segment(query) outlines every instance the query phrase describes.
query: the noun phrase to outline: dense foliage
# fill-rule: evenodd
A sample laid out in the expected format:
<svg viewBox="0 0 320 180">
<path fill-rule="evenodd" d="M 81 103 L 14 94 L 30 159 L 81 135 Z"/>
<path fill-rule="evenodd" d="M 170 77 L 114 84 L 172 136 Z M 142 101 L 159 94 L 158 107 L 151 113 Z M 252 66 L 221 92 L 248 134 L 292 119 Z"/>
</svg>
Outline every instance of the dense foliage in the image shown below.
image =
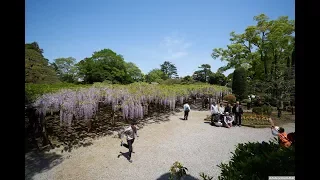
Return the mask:
<svg viewBox="0 0 320 180">
<path fill-rule="evenodd" d="M 165 79 L 169 79 L 174 78 L 178 76 L 177 71 L 177 69 L 175 65 L 168 61 L 165 61 L 164 63 L 160 65 L 161 69 L 159 69 L 163 72 L 164 76 Z"/>
<path fill-rule="evenodd" d="M 229 94 L 225 96 L 224 95 L 223 100 L 228 101 L 228 103 L 232 104 L 236 102 L 236 98 L 233 94 Z"/>
<path fill-rule="evenodd" d="M 241 143 L 237 145 L 236 150 L 232 154 L 231 160 L 227 163 L 222 163 L 217 167 L 221 168 L 221 173 L 218 179 L 221 180 L 244 180 L 259 179 L 257 180 L 268 179 L 269 175 L 276 176 L 295 176 L 295 148 L 296 147 L 292 146 L 288 148 L 281 147 L 278 143 L 276 139 L 266 142 L 259 143 L 258 142 Z M 200 173 L 200 177 L 204 180 L 211 180 L 214 178 L 203 173 Z M 177 167 L 176 171 L 180 169 Z"/>
<path fill-rule="evenodd" d="M 254 17 L 256 24 L 247 27 L 243 33 L 238 34 L 234 32 L 230 32 L 230 44 L 225 48 L 217 48 L 213 49 L 212 56 L 215 59 L 219 58 L 221 60 L 227 62 L 227 65 L 220 68 L 219 71 L 225 71 L 229 69 L 243 67 L 247 70 L 248 93 L 265 96 L 265 99 L 269 104 L 282 107 L 283 102 L 288 101 L 294 101 L 294 89 L 295 85 L 294 80 L 295 73 L 294 69 L 295 65 L 294 52 L 295 40 L 294 36 L 295 28 L 295 20 L 289 20 L 287 16 L 281 16 L 274 20 L 270 20 L 265 14 L 261 14 Z"/>
<path fill-rule="evenodd" d="M 246 70 L 244 68 L 240 67 L 241 68 L 238 68 L 234 71 L 232 81 L 232 91 L 235 95 L 237 99 L 242 100 L 246 98 L 247 98 L 247 79 Z"/>
<path fill-rule="evenodd" d="M 238 145 L 229 163 L 222 163 L 217 167 L 220 167 L 222 171 L 221 175 L 219 177 L 220 180 L 232 180 L 236 179 L 240 180 L 255 179 L 267 179 L 269 175 L 276 176 L 294 176 L 295 168 L 295 149 L 293 146 L 288 148 L 284 148 L 279 146 L 277 140 L 266 143 L 267 142 L 260 143 L 258 142 L 254 143 L 248 142 L 250 143 L 240 144 Z"/>
<path fill-rule="evenodd" d="M 216 72 L 218 73 L 212 73 L 210 74 L 208 79 L 208 83 L 213 84 L 224 86 L 228 83 L 228 80 L 226 76 L 225 78 L 225 75 L 220 72 Z"/>
<path fill-rule="evenodd" d="M 43 50 L 41 49 L 40 48 L 36 42 L 33 42 L 33 43 L 25 45 L 25 82 L 28 83 L 36 83 L 34 84 L 45 83 L 50 84 L 59 82 L 59 81 L 58 77 L 57 77 L 54 69 L 49 65 L 48 60 L 44 58 L 43 54 Z"/>
<path fill-rule="evenodd" d="M 129 74 L 127 68 L 130 65 L 127 65 L 122 56 L 109 49 L 103 49 L 103 50 L 96 52 L 94 52 L 92 56 L 81 61 L 77 64 L 77 65 L 79 69 L 79 75 L 83 77 L 84 82 L 92 84 L 94 82 L 102 82 L 106 80 L 108 80 L 112 82 L 113 83 L 117 83 L 126 84 L 132 82 L 132 79 Z M 135 64 L 131 64 L 132 67 Z"/>
<path fill-rule="evenodd" d="M 266 115 L 270 116 L 272 112 L 273 108 L 272 110 L 272 107 L 265 105 L 264 105 L 260 107 L 254 107 L 252 110 L 253 113 L 260 115 Z"/>
</svg>

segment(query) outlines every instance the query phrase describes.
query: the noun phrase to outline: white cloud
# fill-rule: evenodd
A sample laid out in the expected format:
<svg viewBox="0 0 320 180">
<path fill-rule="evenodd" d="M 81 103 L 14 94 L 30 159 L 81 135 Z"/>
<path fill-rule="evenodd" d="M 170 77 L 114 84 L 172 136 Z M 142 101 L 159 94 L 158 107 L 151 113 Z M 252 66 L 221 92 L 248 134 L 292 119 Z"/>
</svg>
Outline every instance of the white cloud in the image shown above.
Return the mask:
<svg viewBox="0 0 320 180">
<path fill-rule="evenodd" d="M 151 70 L 155 68 L 160 68 L 160 64 L 166 61 L 172 62 L 176 66 L 178 70 L 178 74 L 185 75 L 186 73 L 190 76 L 193 72 L 189 68 L 193 66 L 197 67 L 199 65 L 192 65 L 198 61 L 193 61 L 192 55 L 194 57 L 198 57 L 198 54 L 194 55 L 190 50 L 192 45 L 192 43 L 184 38 L 185 36 L 180 33 L 172 33 L 164 36 L 157 41 L 151 44 L 147 44 L 142 46 L 134 46 L 130 47 L 130 51 L 126 53 L 127 57 L 126 60 L 128 61 L 135 62 L 141 69 L 144 73 L 148 73 Z"/>
<path fill-rule="evenodd" d="M 178 36 L 180 35 L 171 35 L 173 36 L 168 36 L 164 38 L 160 44 L 160 47 L 164 52 L 163 60 L 174 60 L 179 59 L 188 55 L 188 50 L 191 46 L 192 44 L 188 42 L 187 43 L 184 39 L 184 38 Z"/>
</svg>

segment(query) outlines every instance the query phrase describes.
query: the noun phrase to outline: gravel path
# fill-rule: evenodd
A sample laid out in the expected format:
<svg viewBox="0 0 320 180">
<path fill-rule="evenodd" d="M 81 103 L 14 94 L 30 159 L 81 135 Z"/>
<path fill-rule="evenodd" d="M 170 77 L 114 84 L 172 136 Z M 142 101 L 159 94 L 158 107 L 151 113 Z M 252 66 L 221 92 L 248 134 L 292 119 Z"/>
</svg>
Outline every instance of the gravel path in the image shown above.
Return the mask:
<svg viewBox="0 0 320 180">
<path fill-rule="evenodd" d="M 109 136 L 94 140 L 93 145 L 76 149 L 71 152 L 63 153 L 57 150 L 53 150 L 45 155 L 42 155 L 42 161 L 35 165 L 36 160 L 41 159 L 33 154 L 26 154 L 26 179 L 31 176 L 30 179 L 41 180 L 46 179 L 73 180 L 86 180 L 90 179 L 95 180 L 101 179 L 120 180 L 128 179 L 133 180 L 146 180 L 163 179 L 163 177 L 167 177 L 170 166 L 176 161 L 180 162 L 189 169 L 188 173 L 195 178 L 199 178 L 199 173 L 203 172 L 214 177 L 216 180 L 221 170 L 216 166 L 222 162 L 227 162 L 231 156 L 231 152 L 235 149 L 235 145 L 242 142 L 267 141 L 273 138 L 269 128 L 261 129 L 257 129 L 245 127 L 235 127 L 230 129 L 213 127 L 204 122 L 204 118 L 210 113 L 203 111 L 191 111 L 189 115 L 189 120 L 185 121 L 178 119 L 182 117 L 182 112 L 178 113 L 169 117 L 170 121 L 145 125 L 139 132 L 139 138 L 134 142 L 133 147 L 135 152 L 132 156 L 132 164 L 123 156 L 117 157 L 120 151 L 127 152 L 127 148 L 121 147 L 119 139 Z M 293 132 L 295 127 L 294 123 L 284 125 L 286 132 Z"/>
</svg>

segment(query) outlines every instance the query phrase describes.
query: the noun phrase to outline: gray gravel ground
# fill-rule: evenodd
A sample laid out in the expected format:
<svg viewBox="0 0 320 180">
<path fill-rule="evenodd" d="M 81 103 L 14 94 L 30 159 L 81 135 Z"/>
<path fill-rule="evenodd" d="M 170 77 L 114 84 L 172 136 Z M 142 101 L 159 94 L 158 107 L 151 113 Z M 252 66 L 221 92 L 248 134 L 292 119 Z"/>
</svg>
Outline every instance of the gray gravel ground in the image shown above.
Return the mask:
<svg viewBox="0 0 320 180">
<path fill-rule="evenodd" d="M 199 173 L 203 172 L 217 179 L 220 169 L 216 166 L 222 162 L 227 162 L 231 156 L 231 152 L 235 149 L 235 145 L 239 143 L 260 141 L 269 141 L 273 137 L 269 128 L 259 129 L 244 127 L 235 127 L 230 129 L 213 127 L 204 122 L 204 118 L 210 113 L 203 111 L 191 111 L 187 121 L 179 120 L 182 116 L 182 112 L 178 113 L 169 117 L 171 121 L 149 124 L 139 130 L 139 138 L 134 142 L 133 147 L 135 152 L 132 156 L 132 164 L 123 156 L 117 157 L 120 151 L 127 152 L 126 148 L 120 146 L 120 140 L 116 138 L 109 136 L 94 140 L 93 145 L 76 149 L 71 152 L 62 153 L 57 149 L 51 151 L 40 158 L 31 153 L 26 155 L 26 179 L 30 179 L 41 180 L 45 179 L 70 180 L 96 180 L 100 179 L 121 180 L 155 180 L 168 173 L 170 166 L 176 161 L 180 162 L 189 169 L 188 173 L 195 178 L 199 178 Z M 286 132 L 293 132 L 295 127 L 295 123 L 291 123 L 284 126 Z M 35 166 L 35 159 L 40 161 Z"/>
</svg>

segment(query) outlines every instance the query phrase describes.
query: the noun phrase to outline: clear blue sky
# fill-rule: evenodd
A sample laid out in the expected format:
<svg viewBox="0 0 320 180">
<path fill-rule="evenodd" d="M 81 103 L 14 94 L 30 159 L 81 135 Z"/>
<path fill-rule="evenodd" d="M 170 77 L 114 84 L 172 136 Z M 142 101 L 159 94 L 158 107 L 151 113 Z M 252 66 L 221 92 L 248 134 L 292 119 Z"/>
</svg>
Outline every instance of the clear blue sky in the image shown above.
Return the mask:
<svg viewBox="0 0 320 180">
<path fill-rule="evenodd" d="M 198 0 L 90 0 L 54 0 L 50 1 L 26 0 L 26 17 L 25 28 L 26 32 L 25 39 L 26 43 L 36 41 L 44 51 L 44 56 L 51 61 L 60 57 L 74 57 L 78 61 L 90 56 L 96 51 L 108 48 L 124 56 L 126 62 L 134 62 L 145 74 L 154 68 L 159 68 L 161 63 L 167 60 L 175 64 L 180 76 L 191 75 L 202 64 L 211 64 L 213 73 L 225 63 L 219 60 L 215 60 L 210 57 L 213 48 L 224 47 L 229 43 L 229 35 L 231 31 L 242 33 L 247 26 L 254 24 L 253 16 L 263 13 L 273 19 L 284 15 L 294 20 L 294 0 Z M 230 74 L 229 70 L 224 74 Z"/>
</svg>

